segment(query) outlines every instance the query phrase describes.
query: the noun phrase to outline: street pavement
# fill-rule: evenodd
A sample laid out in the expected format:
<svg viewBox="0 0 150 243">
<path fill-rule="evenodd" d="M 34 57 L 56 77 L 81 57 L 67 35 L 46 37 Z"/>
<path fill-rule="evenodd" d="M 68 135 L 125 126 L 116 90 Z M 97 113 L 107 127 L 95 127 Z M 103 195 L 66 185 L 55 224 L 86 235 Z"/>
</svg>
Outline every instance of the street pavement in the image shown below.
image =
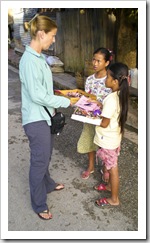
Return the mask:
<svg viewBox="0 0 150 243">
<path fill-rule="evenodd" d="M 40 231 L 44 232 L 42 239 L 48 234 L 50 239 L 63 239 L 63 236 L 66 239 L 88 239 L 109 239 L 111 236 L 104 231 L 111 231 L 114 235 L 114 239 L 128 237 L 129 232 L 137 233 L 138 229 L 138 137 L 136 132 L 126 129 L 122 144 L 121 153 L 119 157 L 119 165 L 120 185 L 119 196 L 121 203 L 119 207 L 107 208 L 100 209 L 94 205 L 94 201 L 99 198 L 104 196 L 108 197 L 109 193 L 104 192 L 100 193 L 93 190 L 93 186 L 100 182 L 100 165 L 96 165 L 95 173 L 91 175 L 88 180 L 81 179 L 80 174 L 86 168 L 88 161 L 86 155 L 78 154 L 76 148 L 77 142 L 82 130 L 82 123 L 70 119 L 73 109 L 70 107 L 66 109 L 60 109 L 66 116 L 67 124 L 61 134 L 55 137 L 55 141 L 52 159 L 50 166 L 50 172 L 53 179 L 57 182 L 65 183 L 65 189 L 61 191 L 48 194 L 47 201 L 50 211 L 53 215 L 53 219 L 48 221 L 41 220 L 33 211 L 31 207 L 30 200 L 28 177 L 29 169 L 29 146 L 28 141 L 21 124 L 21 107 L 20 84 L 18 70 L 9 65 L 8 74 L 8 152 L 8 231 L 24 231 L 25 234 L 22 234 L 23 239 L 27 238 L 28 232 L 35 232 L 35 239 L 41 239 L 37 232 Z M 125 236 L 116 234 L 115 231 L 121 231 L 125 232 Z M 80 236 L 80 232 L 85 232 L 84 236 Z M 70 232 L 64 236 L 63 233 Z M 55 236 L 52 234 L 56 231 Z"/>
</svg>

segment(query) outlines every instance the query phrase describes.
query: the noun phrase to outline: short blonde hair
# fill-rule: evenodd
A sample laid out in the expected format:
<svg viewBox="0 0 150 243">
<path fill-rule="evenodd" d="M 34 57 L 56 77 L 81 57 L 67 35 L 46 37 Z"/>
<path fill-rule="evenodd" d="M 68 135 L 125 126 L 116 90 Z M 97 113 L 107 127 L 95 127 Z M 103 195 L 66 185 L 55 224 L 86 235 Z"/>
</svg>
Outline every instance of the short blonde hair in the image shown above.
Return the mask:
<svg viewBox="0 0 150 243">
<path fill-rule="evenodd" d="M 44 30 L 45 33 L 47 33 L 56 28 L 57 28 L 57 25 L 53 20 L 46 16 L 42 15 L 39 15 L 37 16 L 32 20 L 29 22 L 30 34 L 32 39 L 34 39 L 36 36 L 38 31 Z"/>
</svg>

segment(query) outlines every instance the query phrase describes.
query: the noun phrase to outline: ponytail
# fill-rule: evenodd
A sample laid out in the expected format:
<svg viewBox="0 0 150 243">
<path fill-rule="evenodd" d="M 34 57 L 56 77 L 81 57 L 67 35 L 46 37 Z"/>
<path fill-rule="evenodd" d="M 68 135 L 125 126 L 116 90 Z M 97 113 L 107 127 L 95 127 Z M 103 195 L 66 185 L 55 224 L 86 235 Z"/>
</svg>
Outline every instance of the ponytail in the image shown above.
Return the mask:
<svg viewBox="0 0 150 243">
<path fill-rule="evenodd" d="M 118 120 L 119 118 L 119 125 L 121 128 L 121 133 L 124 133 L 124 127 L 127 120 L 128 109 L 128 105 L 129 91 L 128 81 L 128 77 L 123 76 L 121 79 L 121 81 L 119 85 L 119 90 L 118 94 L 119 96 L 120 112 Z"/>
<path fill-rule="evenodd" d="M 38 31 L 44 30 L 45 33 L 47 33 L 51 31 L 51 30 L 56 28 L 57 30 L 57 25 L 53 20 L 48 17 L 44 15 L 42 15 L 36 14 L 29 22 L 25 22 L 24 25 L 25 32 L 26 31 L 30 30 L 30 34 L 32 39 L 34 39 L 36 36 Z"/>
<path fill-rule="evenodd" d="M 113 79 L 117 79 L 118 81 L 119 86 L 118 97 L 119 95 L 120 113 L 118 118 L 118 122 L 121 129 L 121 132 L 123 135 L 124 131 L 124 127 L 127 120 L 128 108 L 129 89 L 128 78 L 128 69 L 127 65 L 126 65 L 122 63 L 113 63 L 115 64 L 111 64 L 109 68 L 110 72 L 111 75 Z"/>
</svg>

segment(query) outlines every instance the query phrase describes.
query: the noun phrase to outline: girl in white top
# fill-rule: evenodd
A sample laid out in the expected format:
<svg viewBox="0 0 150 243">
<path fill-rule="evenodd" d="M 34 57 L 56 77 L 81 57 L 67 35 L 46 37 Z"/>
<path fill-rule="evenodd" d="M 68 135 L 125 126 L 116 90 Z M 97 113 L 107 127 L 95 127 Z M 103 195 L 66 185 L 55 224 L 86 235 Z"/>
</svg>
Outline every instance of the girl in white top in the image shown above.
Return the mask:
<svg viewBox="0 0 150 243">
<path fill-rule="evenodd" d="M 101 116 L 102 120 L 100 126 L 96 126 L 95 132 L 96 131 L 94 139 L 94 143 L 99 146 L 99 150 L 97 152 L 97 156 L 100 157 L 103 162 L 103 164 L 109 172 L 110 175 L 108 185 L 102 184 L 94 187 L 95 190 L 100 191 L 111 191 L 111 197 L 107 198 L 103 198 L 96 200 L 95 204 L 99 207 L 107 205 L 119 205 L 119 201 L 118 194 L 119 186 L 118 163 L 118 158 L 122 136 L 124 130 L 124 126 L 127 119 L 129 87 L 128 86 L 128 68 L 125 64 L 121 63 L 116 63 L 109 66 L 107 73 L 107 78 L 105 83 L 106 87 L 111 88 L 113 92 L 105 98 L 103 102 L 103 108 Z"/>
</svg>

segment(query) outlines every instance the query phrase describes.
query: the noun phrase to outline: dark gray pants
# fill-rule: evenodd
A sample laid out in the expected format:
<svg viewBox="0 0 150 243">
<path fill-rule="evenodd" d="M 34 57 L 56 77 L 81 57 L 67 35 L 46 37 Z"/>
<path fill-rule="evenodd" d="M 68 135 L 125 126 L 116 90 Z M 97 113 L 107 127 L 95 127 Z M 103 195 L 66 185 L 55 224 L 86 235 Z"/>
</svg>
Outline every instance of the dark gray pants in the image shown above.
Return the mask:
<svg viewBox="0 0 150 243">
<path fill-rule="evenodd" d="M 47 209 L 48 209 L 48 207 L 46 203 L 47 198 L 47 194 L 55 189 L 56 185 L 54 181 L 50 176 L 49 170 L 49 166 L 51 158 L 52 153 L 54 136 L 52 134 L 51 136 L 50 128 L 47 123 L 46 121 L 40 121 L 36 122 L 30 123 L 24 126 L 24 129 L 27 136 L 29 140 L 30 152 L 30 162 L 29 181 L 31 198 L 31 202 L 33 210 L 37 213 L 39 213 Z"/>
</svg>

